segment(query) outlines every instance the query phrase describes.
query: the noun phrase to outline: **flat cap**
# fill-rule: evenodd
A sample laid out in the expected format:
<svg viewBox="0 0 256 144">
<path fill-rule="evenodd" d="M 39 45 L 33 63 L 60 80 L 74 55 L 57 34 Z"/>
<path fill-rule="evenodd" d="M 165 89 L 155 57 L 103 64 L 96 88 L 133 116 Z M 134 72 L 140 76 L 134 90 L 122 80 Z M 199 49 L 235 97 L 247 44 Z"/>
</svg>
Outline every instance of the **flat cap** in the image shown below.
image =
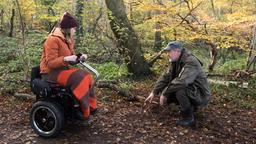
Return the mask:
<svg viewBox="0 0 256 144">
<path fill-rule="evenodd" d="M 182 43 L 178 41 L 172 41 L 171 43 L 170 41 L 164 49 L 164 51 L 169 51 L 173 49 L 182 49 Z"/>
</svg>

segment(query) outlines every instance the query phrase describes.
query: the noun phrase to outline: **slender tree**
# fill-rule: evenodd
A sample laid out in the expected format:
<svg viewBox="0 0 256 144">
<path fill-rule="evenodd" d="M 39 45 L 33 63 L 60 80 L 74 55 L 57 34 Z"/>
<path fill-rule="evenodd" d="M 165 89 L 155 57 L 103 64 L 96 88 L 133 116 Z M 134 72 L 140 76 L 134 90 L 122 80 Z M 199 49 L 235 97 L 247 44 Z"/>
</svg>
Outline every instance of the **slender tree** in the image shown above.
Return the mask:
<svg viewBox="0 0 256 144">
<path fill-rule="evenodd" d="M 27 57 L 27 50 L 25 44 L 25 27 L 24 22 L 22 17 L 20 5 L 18 0 L 16 0 L 15 3 L 17 7 L 18 11 L 21 28 L 22 38 L 22 56 L 23 56 L 22 58 L 24 66 L 24 78 L 26 79 L 28 75 L 28 72 L 30 60 Z"/>
<path fill-rule="evenodd" d="M 12 13 L 10 21 L 10 28 L 9 35 L 7 36 L 12 37 L 13 37 L 14 21 L 15 13 L 15 9 L 12 9 Z"/>
<path fill-rule="evenodd" d="M 215 6 L 213 0 L 210 0 L 211 5 L 214 16 L 216 17 L 216 13 Z"/>
<path fill-rule="evenodd" d="M 153 49 L 158 52 L 161 50 L 162 46 L 162 41 L 161 34 L 162 36 L 161 31 L 161 25 L 159 20 L 157 20 L 155 24 L 155 40 Z M 162 0 L 157 0 L 155 1 L 153 2 L 161 7 L 165 7 Z M 154 12 L 154 16 L 155 14 L 156 16 L 162 14 L 163 14 L 165 13 L 160 10 L 155 10 Z"/>
<path fill-rule="evenodd" d="M 253 51 L 255 50 L 256 40 L 256 25 L 254 25 L 253 30 L 253 36 L 251 41 L 249 54 L 248 57 L 246 71 L 255 70 L 256 57 L 254 53 L 253 55 Z"/>
<path fill-rule="evenodd" d="M 76 8 L 75 15 L 77 19 L 78 23 L 78 25 L 76 35 L 76 47 L 78 47 L 79 46 L 81 42 L 81 38 L 83 34 L 84 29 L 83 28 L 83 18 L 84 4 L 84 0 L 76 0 Z"/>
<path fill-rule="evenodd" d="M 1 21 L 0 26 L 0 30 L 3 31 L 4 21 L 4 11 L 5 10 L 1 9 L 0 14 L 0 19 Z"/>
</svg>

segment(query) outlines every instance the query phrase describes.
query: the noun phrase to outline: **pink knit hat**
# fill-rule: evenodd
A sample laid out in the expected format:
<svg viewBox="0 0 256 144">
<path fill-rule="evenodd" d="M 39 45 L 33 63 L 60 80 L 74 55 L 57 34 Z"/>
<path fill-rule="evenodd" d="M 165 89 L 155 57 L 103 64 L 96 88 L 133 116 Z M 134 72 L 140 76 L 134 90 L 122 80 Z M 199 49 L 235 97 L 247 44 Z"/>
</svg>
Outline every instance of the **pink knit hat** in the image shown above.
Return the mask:
<svg viewBox="0 0 256 144">
<path fill-rule="evenodd" d="M 78 26 L 78 24 L 76 20 L 70 13 L 66 12 L 65 12 L 60 21 L 60 28 L 64 28 L 64 29 L 76 27 Z"/>
</svg>

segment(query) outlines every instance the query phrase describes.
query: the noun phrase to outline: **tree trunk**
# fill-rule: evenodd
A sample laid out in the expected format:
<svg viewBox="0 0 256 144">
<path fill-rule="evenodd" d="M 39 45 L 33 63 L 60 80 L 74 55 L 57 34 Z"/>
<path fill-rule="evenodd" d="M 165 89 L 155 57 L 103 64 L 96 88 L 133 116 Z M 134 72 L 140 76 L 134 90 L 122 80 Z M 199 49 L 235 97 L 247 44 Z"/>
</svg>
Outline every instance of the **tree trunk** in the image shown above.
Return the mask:
<svg viewBox="0 0 256 144">
<path fill-rule="evenodd" d="M 173 29 L 173 38 L 176 42 L 178 35 L 177 31 L 174 27 Z"/>
<path fill-rule="evenodd" d="M 110 26 L 118 42 L 120 48 L 121 48 L 119 52 L 124 56 L 125 60 L 128 64 L 128 71 L 132 73 L 136 76 L 138 76 L 145 75 L 150 73 L 149 65 L 145 60 L 145 59 L 141 50 L 141 45 L 139 40 L 127 17 L 125 10 L 125 6 L 123 0 L 105 0 L 107 7 L 110 12 L 108 14 L 110 22 Z"/>
<path fill-rule="evenodd" d="M 210 42 L 206 42 L 206 44 L 210 45 L 211 48 L 210 53 L 211 57 L 211 61 L 208 67 L 209 71 L 212 72 L 214 68 L 215 64 L 216 66 L 217 60 L 217 50 L 216 46 L 212 43 Z"/>
<path fill-rule="evenodd" d="M 15 10 L 16 9 L 12 9 L 12 13 L 10 21 L 10 31 L 8 36 L 11 37 L 13 37 L 13 32 L 14 24 Z"/>
<path fill-rule="evenodd" d="M 129 16 L 131 23 L 132 26 L 133 24 L 134 19 L 133 10 L 133 3 L 129 3 Z"/>
<path fill-rule="evenodd" d="M 162 46 L 161 31 L 161 27 L 159 19 L 155 24 L 155 36 L 154 49 L 157 53 L 158 52 L 161 50 Z M 164 5 L 162 0 L 157 0 L 153 2 L 155 3 L 161 7 L 167 8 L 164 6 Z M 165 14 L 167 13 L 160 10 L 155 10 L 154 12 L 154 16 L 155 14 L 156 16 L 161 14 Z"/>
<path fill-rule="evenodd" d="M 23 63 L 24 75 L 24 79 L 27 79 L 27 77 L 29 73 L 29 67 L 30 61 L 27 57 L 27 51 L 25 43 L 25 28 L 21 13 L 20 4 L 19 5 L 19 0 L 14 1 L 16 2 L 17 7 L 19 16 L 20 24 L 22 35 L 22 59 Z"/>
<path fill-rule="evenodd" d="M 161 27 L 159 22 L 156 22 L 155 27 L 155 36 L 154 49 L 157 53 L 158 52 L 161 50 L 162 46 L 161 31 Z"/>
<path fill-rule="evenodd" d="M 81 42 L 81 38 L 83 35 L 83 18 L 84 4 L 84 0 L 76 0 L 76 8 L 75 15 L 78 22 L 78 26 L 76 32 L 76 47 L 80 47 L 79 46 Z"/>
<path fill-rule="evenodd" d="M 89 32 L 93 34 L 95 33 L 99 20 L 102 18 L 103 14 L 103 9 L 104 8 L 100 7 L 99 13 L 93 24 L 93 25 Z"/>
<path fill-rule="evenodd" d="M 253 30 L 253 36 L 251 42 L 250 49 L 248 57 L 246 71 L 251 71 L 255 70 L 255 67 L 256 57 L 253 53 L 254 49 L 255 51 L 256 39 L 256 25 L 254 25 Z"/>
<path fill-rule="evenodd" d="M 53 28 L 56 24 L 56 22 L 54 22 L 48 21 L 48 28 L 47 26 L 48 30 L 48 31 L 52 31 Z M 52 7 L 48 7 L 48 15 L 51 16 L 55 16 L 55 13 L 53 8 Z"/>
<path fill-rule="evenodd" d="M 233 1 L 231 1 L 230 9 L 230 13 L 233 14 L 233 7 L 235 2 Z"/>
<path fill-rule="evenodd" d="M 1 23 L 0 24 L 0 30 L 3 31 L 4 23 L 4 11 L 5 10 L 1 9 L 0 16 Z"/>
<path fill-rule="evenodd" d="M 210 0 L 213 13 L 216 18 L 216 13 L 215 6 L 213 0 Z"/>
</svg>

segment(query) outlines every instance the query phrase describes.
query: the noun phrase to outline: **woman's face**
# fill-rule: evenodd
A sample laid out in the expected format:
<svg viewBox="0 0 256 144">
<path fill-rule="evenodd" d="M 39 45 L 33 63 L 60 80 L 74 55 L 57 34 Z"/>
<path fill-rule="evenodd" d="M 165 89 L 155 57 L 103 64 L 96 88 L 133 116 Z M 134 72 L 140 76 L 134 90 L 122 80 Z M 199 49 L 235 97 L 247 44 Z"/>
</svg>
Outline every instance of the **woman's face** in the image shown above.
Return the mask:
<svg viewBox="0 0 256 144">
<path fill-rule="evenodd" d="M 76 28 L 70 28 L 66 29 L 62 29 L 62 30 L 66 36 L 71 37 L 73 37 L 75 34 Z"/>
<path fill-rule="evenodd" d="M 76 31 L 76 27 L 72 28 L 70 30 L 70 35 L 73 36 L 74 36 Z"/>
</svg>

